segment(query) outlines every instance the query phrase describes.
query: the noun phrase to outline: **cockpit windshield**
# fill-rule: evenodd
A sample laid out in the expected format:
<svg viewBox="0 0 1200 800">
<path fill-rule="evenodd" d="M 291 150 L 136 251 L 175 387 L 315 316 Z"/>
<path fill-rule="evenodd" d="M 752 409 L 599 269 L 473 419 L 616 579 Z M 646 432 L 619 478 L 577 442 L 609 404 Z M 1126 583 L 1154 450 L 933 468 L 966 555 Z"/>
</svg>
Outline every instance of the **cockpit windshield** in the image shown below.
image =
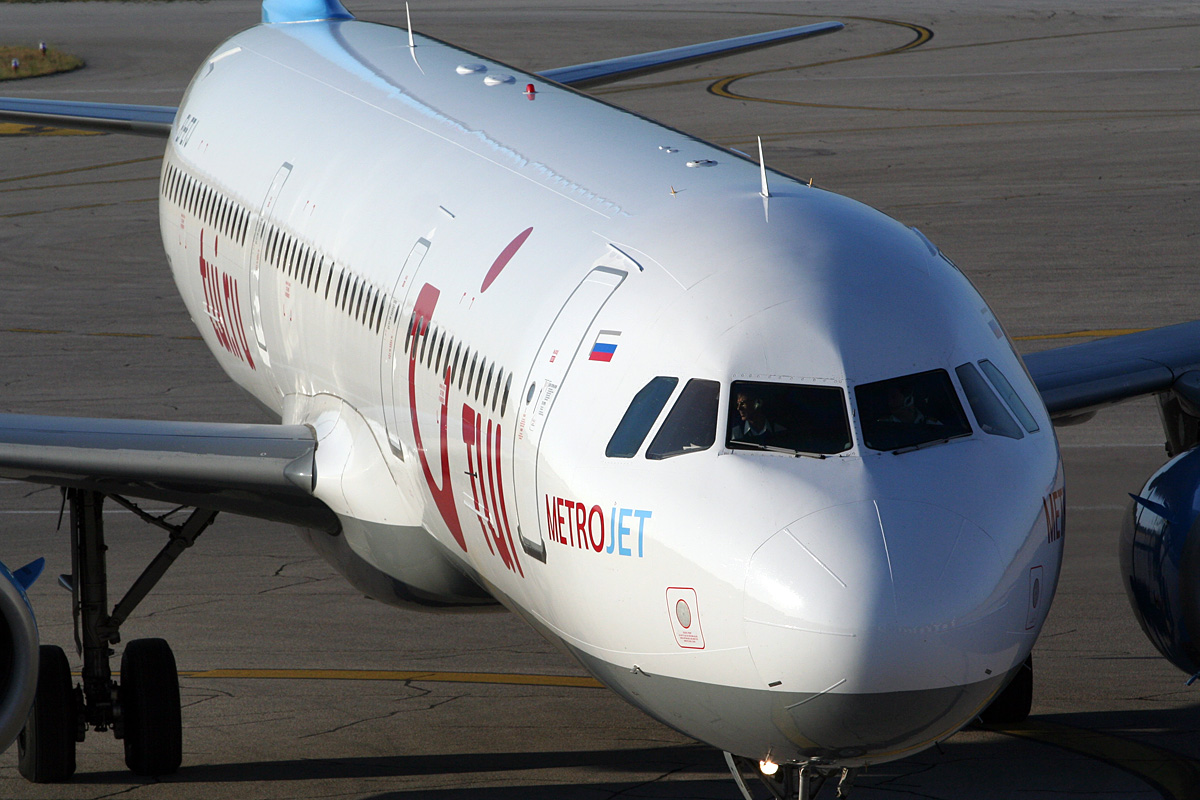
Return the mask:
<svg viewBox="0 0 1200 800">
<path fill-rule="evenodd" d="M 851 436 L 843 390 L 837 387 L 742 381 L 734 381 L 731 387 L 726 446 L 732 449 L 764 450 L 799 455 L 829 455 L 843 452 L 851 448 Z"/>
<path fill-rule="evenodd" d="M 866 447 L 876 450 L 903 450 L 970 434 L 971 430 L 948 373 L 940 368 L 930 371 L 857 386 L 855 394 Z"/>
</svg>

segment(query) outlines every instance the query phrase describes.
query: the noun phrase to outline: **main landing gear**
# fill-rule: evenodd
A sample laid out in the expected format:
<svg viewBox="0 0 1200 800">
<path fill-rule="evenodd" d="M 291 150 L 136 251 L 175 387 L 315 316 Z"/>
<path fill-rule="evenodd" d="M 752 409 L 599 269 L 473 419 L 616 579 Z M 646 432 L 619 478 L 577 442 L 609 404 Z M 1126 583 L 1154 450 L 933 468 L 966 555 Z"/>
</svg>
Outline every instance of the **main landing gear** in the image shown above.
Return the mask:
<svg viewBox="0 0 1200 800">
<path fill-rule="evenodd" d="M 164 639 L 150 638 L 129 641 L 122 656 L 119 683 L 113 679 L 109 661 L 120 638 L 120 626 L 157 583 L 173 562 L 211 523 L 218 512 L 195 508 L 181 525 L 167 522 L 168 515 L 152 516 L 124 498 L 81 489 L 65 489 L 65 501 L 70 510 L 72 573 L 59 581 L 72 591 L 77 650 L 83 655 L 82 685 L 73 685 L 69 664 L 62 648 L 42 644 L 36 698 L 27 722 L 18 739 L 19 773 L 36 783 L 64 782 L 75 773 L 75 744 L 83 741 L 88 728 L 96 732 L 112 731 L 124 744 L 126 766 L 137 774 L 151 776 L 173 773 L 181 764 L 182 744 L 179 686 L 174 656 Z M 169 540 L 109 615 L 107 595 L 106 552 L 103 530 L 102 507 L 107 496 L 145 520 L 169 532 Z"/>
<path fill-rule="evenodd" d="M 765 764 L 756 763 L 750 759 L 725 752 L 724 757 L 733 777 L 745 800 L 756 800 L 745 781 L 747 774 L 757 777 L 775 800 L 813 800 L 831 778 L 837 777 L 836 798 L 847 798 L 855 778 L 855 770 L 851 768 L 841 768 L 811 764 L 797 764 L 769 765 L 772 769 L 768 772 Z"/>
</svg>

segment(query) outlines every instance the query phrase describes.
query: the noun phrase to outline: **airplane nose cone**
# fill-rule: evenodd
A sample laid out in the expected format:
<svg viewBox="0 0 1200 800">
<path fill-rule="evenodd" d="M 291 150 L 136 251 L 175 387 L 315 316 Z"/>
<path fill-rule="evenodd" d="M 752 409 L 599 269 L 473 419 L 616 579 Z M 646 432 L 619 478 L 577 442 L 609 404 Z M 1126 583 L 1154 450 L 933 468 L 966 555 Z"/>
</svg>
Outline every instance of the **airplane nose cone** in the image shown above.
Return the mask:
<svg viewBox="0 0 1200 800">
<path fill-rule="evenodd" d="M 795 743 L 817 747 L 824 752 L 852 749 L 857 742 L 887 742 L 896 747 L 915 746 L 952 731 L 976 713 L 1019 659 L 1025 610 L 1018 625 L 1010 601 L 1016 586 L 1007 573 L 1009 563 L 987 532 L 956 513 L 933 504 L 885 499 L 826 508 L 788 525 L 759 547 L 749 563 L 743 613 L 752 656 L 764 684 L 779 693 L 799 694 L 782 707 L 775 722 Z"/>
</svg>

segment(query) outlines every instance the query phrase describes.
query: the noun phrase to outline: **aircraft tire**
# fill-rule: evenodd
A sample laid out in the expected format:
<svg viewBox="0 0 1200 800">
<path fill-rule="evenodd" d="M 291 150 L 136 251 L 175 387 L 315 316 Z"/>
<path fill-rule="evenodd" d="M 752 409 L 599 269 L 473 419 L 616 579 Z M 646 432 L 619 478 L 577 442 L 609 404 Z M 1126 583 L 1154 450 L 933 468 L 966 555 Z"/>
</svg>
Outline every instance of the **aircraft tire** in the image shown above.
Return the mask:
<svg viewBox="0 0 1200 800">
<path fill-rule="evenodd" d="M 77 717 L 69 663 L 62 648 L 51 645 L 41 645 L 39 649 L 38 683 L 34 702 L 25 726 L 18 736 L 18 766 L 20 774 L 33 783 L 60 783 L 69 780 L 76 770 L 76 737 Z"/>
<path fill-rule="evenodd" d="M 173 653 L 165 640 L 158 638 L 147 638 L 130 641 L 122 655 L 119 694 L 124 729 L 123 733 L 126 765 L 134 773 L 146 776 L 157 776 L 175 772 L 182 762 L 182 732 L 178 675 Z"/>
<path fill-rule="evenodd" d="M 1019 671 L 1005 689 L 1001 691 L 991 703 L 980 715 L 980 720 L 986 725 L 1005 725 L 1023 722 L 1028 718 L 1032 706 L 1033 684 L 1033 674 L 1032 655 L 1029 655 Z"/>
</svg>

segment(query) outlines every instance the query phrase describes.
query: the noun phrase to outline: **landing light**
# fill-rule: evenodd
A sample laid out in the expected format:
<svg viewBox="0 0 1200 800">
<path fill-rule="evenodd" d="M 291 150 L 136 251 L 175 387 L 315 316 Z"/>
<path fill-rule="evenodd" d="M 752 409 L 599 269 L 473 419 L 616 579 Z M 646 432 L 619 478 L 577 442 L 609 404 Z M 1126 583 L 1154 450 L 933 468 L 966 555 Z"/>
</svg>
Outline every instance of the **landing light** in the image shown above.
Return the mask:
<svg viewBox="0 0 1200 800">
<path fill-rule="evenodd" d="M 759 762 L 760 771 L 767 776 L 774 776 L 780 767 L 768 758 Z"/>
</svg>

